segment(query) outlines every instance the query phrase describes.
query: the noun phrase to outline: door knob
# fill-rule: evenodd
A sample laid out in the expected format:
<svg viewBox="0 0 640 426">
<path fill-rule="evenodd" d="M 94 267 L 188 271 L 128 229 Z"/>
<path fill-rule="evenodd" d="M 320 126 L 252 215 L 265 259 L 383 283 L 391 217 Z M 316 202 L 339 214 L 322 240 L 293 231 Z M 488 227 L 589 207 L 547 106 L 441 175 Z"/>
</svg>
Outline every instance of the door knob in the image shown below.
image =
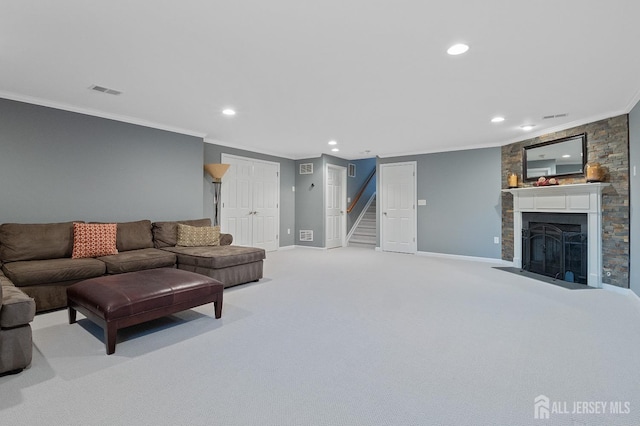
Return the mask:
<svg viewBox="0 0 640 426">
<path fill-rule="evenodd" d="M 387 213 L 387 212 L 383 212 L 383 213 L 386 217 Z"/>
</svg>

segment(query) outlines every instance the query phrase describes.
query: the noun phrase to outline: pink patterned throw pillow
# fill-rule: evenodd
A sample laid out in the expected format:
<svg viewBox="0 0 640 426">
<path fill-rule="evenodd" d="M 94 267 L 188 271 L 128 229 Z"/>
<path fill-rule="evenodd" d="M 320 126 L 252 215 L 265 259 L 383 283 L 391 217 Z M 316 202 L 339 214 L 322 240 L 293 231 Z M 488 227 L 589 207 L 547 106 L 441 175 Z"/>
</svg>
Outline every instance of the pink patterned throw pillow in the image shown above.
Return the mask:
<svg viewBox="0 0 640 426">
<path fill-rule="evenodd" d="M 116 245 L 117 224 L 94 224 L 74 223 L 74 241 L 72 258 L 87 258 L 111 255 L 118 253 Z"/>
</svg>

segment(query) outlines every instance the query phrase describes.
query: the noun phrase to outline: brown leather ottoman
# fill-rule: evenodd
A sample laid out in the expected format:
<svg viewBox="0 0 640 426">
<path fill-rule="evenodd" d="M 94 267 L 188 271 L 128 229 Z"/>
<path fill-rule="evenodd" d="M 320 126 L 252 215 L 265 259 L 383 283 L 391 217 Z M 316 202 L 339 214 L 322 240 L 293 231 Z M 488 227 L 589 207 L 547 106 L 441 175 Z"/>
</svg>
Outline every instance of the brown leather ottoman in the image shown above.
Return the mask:
<svg viewBox="0 0 640 426">
<path fill-rule="evenodd" d="M 172 268 L 160 268 L 99 277 L 82 281 L 67 288 L 69 323 L 76 323 L 76 310 L 104 329 L 107 355 L 115 352 L 117 329 L 138 324 L 208 303 L 214 302 L 216 319 L 221 317 L 223 298 L 223 283 L 203 275 Z"/>
</svg>

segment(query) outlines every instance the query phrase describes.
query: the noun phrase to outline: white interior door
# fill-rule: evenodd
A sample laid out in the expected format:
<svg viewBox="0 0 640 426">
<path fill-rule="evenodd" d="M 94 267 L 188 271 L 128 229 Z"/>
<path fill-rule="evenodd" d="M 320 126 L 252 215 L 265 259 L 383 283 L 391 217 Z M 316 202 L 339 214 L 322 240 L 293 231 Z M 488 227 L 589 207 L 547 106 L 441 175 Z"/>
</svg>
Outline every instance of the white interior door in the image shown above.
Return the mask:
<svg viewBox="0 0 640 426">
<path fill-rule="evenodd" d="M 413 253 L 417 252 L 416 233 L 417 226 L 415 205 L 417 196 L 416 189 L 416 163 L 411 161 L 406 163 L 386 164 L 380 166 L 381 174 L 381 240 L 382 250 L 387 251 L 406 253 Z"/>
<path fill-rule="evenodd" d="M 222 180 L 221 197 L 222 201 L 221 216 L 221 231 L 233 235 L 235 245 L 242 245 L 263 248 L 268 251 L 278 250 L 279 244 L 278 236 L 279 230 L 279 164 L 224 154 L 222 154 L 222 162 L 231 165 Z"/>
<path fill-rule="evenodd" d="M 253 198 L 253 213 L 252 246 L 262 248 L 268 251 L 273 251 L 278 249 L 278 230 L 279 216 L 278 212 L 279 172 L 279 168 L 277 164 L 260 162 L 254 162 L 253 167 L 253 186 L 252 190 Z"/>
<path fill-rule="evenodd" d="M 221 197 L 222 201 L 221 216 L 221 232 L 232 234 L 234 245 L 241 245 L 250 246 L 252 242 L 252 195 L 251 191 L 252 181 L 252 161 L 235 158 L 233 160 L 227 159 L 222 160 L 231 165 L 223 177 L 222 182 Z"/>
<path fill-rule="evenodd" d="M 327 164 L 326 179 L 326 226 L 325 231 L 326 239 L 325 244 L 326 248 L 334 248 L 343 246 L 345 237 L 345 215 L 346 193 L 345 189 L 346 175 L 346 168 Z"/>
</svg>

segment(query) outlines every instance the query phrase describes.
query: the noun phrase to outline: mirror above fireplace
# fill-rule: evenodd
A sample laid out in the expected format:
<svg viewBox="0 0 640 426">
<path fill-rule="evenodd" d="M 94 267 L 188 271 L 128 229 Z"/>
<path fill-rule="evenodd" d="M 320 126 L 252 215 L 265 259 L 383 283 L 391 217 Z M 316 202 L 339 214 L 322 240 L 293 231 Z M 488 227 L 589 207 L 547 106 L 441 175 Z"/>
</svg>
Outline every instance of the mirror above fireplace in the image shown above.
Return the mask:
<svg viewBox="0 0 640 426">
<path fill-rule="evenodd" d="M 523 150 L 523 179 L 526 181 L 534 181 L 543 175 L 545 178 L 575 175 L 583 175 L 584 173 L 587 156 L 586 147 L 586 134 L 578 135 L 546 142 L 526 147 Z"/>
</svg>

